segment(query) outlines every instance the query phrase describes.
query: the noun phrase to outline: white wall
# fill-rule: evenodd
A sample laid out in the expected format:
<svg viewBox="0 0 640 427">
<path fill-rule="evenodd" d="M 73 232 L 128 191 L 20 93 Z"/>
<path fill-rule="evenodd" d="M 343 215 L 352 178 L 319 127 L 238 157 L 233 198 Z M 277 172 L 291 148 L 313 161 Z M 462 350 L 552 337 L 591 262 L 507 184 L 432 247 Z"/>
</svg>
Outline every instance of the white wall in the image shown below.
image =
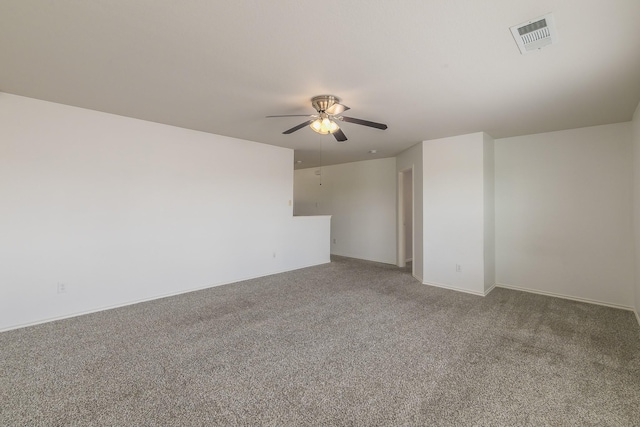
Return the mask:
<svg viewBox="0 0 640 427">
<path fill-rule="evenodd" d="M 632 126 L 633 162 L 633 208 L 634 230 L 635 256 L 634 260 L 635 270 L 635 310 L 638 321 L 640 324 L 640 104 L 639 104 L 633 117 Z"/>
<path fill-rule="evenodd" d="M 329 261 L 327 235 L 321 236 L 323 227 L 328 228 L 328 218 L 318 221 L 309 231 L 293 223 L 291 203 L 293 192 L 293 154 L 291 150 L 0 93 L 0 260 L 0 330 L 46 320 L 244 279 Z M 292 234 L 307 233 L 307 246 L 293 246 Z M 66 293 L 57 294 L 57 283 L 65 283 Z"/>
<path fill-rule="evenodd" d="M 495 140 L 496 226 L 496 274 L 498 284 L 622 307 L 631 307 L 633 303 L 633 260 L 631 188 L 632 175 L 631 124 L 608 125 Z"/>
<path fill-rule="evenodd" d="M 485 169 L 485 145 L 490 146 L 490 140 L 483 132 L 428 141 L 423 141 L 424 255 L 424 283 L 463 291 L 481 295 L 485 295 L 485 288 L 490 288 L 493 284 L 485 285 Z M 456 265 L 461 265 L 461 271 L 456 271 Z"/>
<path fill-rule="evenodd" d="M 483 138 L 484 152 L 483 154 L 484 164 L 484 265 L 485 280 L 484 281 L 484 290 L 485 294 L 491 291 L 495 285 L 496 281 L 495 272 L 495 158 L 494 139 L 487 134 L 483 134 Z"/>
<path fill-rule="evenodd" d="M 396 221 L 396 181 L 395 158 L 387 158 L 321 167 L 321 176 L 316 175 L 317 168 L 295 170 L 294 199 L 294 215 L 332 215 L 331 226 L 331 254 L 388 263 L 395 263 L 396 239 L 395 227 Z"/>
<path fill-rule="evenodd" d="M 412 171 L 409 170 L 403 173 L 403 216 L 402 221 L 404 237 L 404 242 L 405 262 L 413 258 L 413 178 Z"/>
<path fill-rule="evenodd" d="M 396 156 L 396 173 L 398 174 L 409 169 L 412 169 L 413 185 L 413 240 L 413 263 L 412 261 L 413 274 L 418 280 L 423 281 L 423 264 L 424 260 L 423 235 L 423 210 L 424 206 L 423 197 L 423 147 L 421 142 L 404 151 Z"/>
</svg>

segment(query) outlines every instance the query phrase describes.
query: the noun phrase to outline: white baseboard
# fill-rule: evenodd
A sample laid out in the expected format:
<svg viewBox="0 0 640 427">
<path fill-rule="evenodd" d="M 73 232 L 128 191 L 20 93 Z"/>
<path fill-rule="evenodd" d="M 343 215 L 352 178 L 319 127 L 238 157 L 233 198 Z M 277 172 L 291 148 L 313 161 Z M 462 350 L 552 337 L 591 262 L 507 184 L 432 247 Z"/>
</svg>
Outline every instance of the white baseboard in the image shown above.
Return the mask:
<svg viewBox="0 0 640 427">
<path fill-rule="evenodd" d="M 329 260 L 322 262 L 305 265 L 291 269 L 286 269 L 261 275 L 242 278 L 236 280 L 193 288 L 186 290 L 154 296 L 137 300 L 125 302 L 120 304 L 111 305 L 88 310 L 39 320 L 10 326 L 4 328 L 0 328 L 0 333 L 3 332 L 32 326 L 75 317 L 132 305 L 155 300 L 179 295 L 202 290 L 244 281 L 273 275 L 324 264 L 332 262 Z"/>
<path fill-rule="evenodd" d="M 485 290 L 484 295 L 485 296 L 486 296 L 490 293 L 496 288 L 496 284 L 495 283 L 487 290 Z"/>
<path fill-rule="evenodd" d="M 412 258 L 408 258 L 404 261 L 407 262 L 412 262 L 413 259 Z"/>
<path fill-rule="evenodd" d="M 455 291 L 462 292 L 479 296 L 486 296 L 485 292 L 475 291 L 463 288 L 461 288 L 449 285 L 442 284 L 434 282 L 428 282 L 424 281 L 423 284 L 425 285 L 437 287 L 451 290 Z"/>
<path fill-rule="evenodd" d="M 520 291 L 537 294 L 559 298 L 581 302 L 593 304 L 615 308 L 619 309 L 635 311 L 633 307 L 612 303 L 606 302 L 585 298 L 561 294 L 533 289 L 523 287 L 500 283 L 496 283 L 496 287 Z"/>
<path fill-rule="evenodd" d="M 351 255 L 347 255 L 331 252 L 330 254 L 331 256 L 335 256 L 357 260 L 369 261 L 384 264 L 397 265 L 398 260 L 396 259 L 390 260 L 386 260 L 369 258 L 358 256 Z"/>
<path fill-rule="evenodd" d="M 639 314 L 638 310 L 634 310 L 635 315 L 639 325 L 640 327 L 640 312 Z"/>
<path fill-rule="evenodd" d="M 423 284 L 436 287 L 447 289 L 455 291 L 467 293 L 479 296 L 487 296 L 490 292 L 494 290 L 496 286 L 494 283 L 489 289 L 484 291 L 485 292 L 471 290 L 452 286 L 438 283 L 434 282 L 422 282 Z"/>
</svg>

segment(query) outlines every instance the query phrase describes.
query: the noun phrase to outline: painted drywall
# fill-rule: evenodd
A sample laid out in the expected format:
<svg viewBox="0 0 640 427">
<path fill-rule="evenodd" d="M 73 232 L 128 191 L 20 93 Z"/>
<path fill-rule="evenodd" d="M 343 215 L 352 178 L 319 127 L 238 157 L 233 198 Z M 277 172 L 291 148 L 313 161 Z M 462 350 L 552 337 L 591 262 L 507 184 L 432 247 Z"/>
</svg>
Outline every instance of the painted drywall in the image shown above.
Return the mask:
<svg viewBox="0 0 640 427">
<path fill-rule="evenodd" d="M 484 283 L 484 290 L 485 294 L 491 291 L 495 285 L 496 280 L 495 277 L 495 157 L 494 140 L 489 134 L 483 133 L 483 160 L 484 168 L 483 172 L 484 176 L 483 186 L 484 196 L 484 272 L 485 276 Z"/>
<path fill-rule="evenodd" d="M 423 196 L 423 145 L 420 143 L 402 152 L 396 156 L 396 173 L 398 174 L 410 169 L 412 170 L 413 184 L 413 261 L 412 267 L 414 277 L 423 282 L 424 267 L 423 226 L 423 211 L 424 207 Z"/>
<path fill-rule="evenodd" d="M 635 270 L 635 304 L 634 302 L 636 316 L 640 324 L 640 103 L 636 109 L 632 122 L 633 167 L 633 210 L 635 254 L 634 260 Z"/>
<path fill-rule="evenodd" d="M 410 170 L 404 172 L 403 189 L 403 217 L 402 221 L 405 247 L 404 246 L 405 254 L 405 261 L 412 260 L 413 254 L 413 180 L 412 171 Z"/>
<path fill-rule="evenodd" d="M 294 221 L 290 201 L 293 197 L 293 154 L 292 150 L 137 120 L 83 109 L 0 93 L 0 260 L 0 330 L 172 294 L 329 261 L 328 244 L 329 218 L 318 218 L 304 224 Z M 60 285 L 65 292 L 57 293 Z"/>
<path fill-rule="evenodd" d="M 396 236 L 395 232 L 396 214 L 395 202 L 396 196 L 395 158 L 385 158 L 323 167 L 296 170 L 294 177 L 294 215 L 331 215 L 331 254 L 387 263 L 395 263 Z"/>
<path fill-rule="evenodd" d="M 423 141 L 424 253 L 424 283 L 481 295 L 485 295 L 485 196 L 484 192 L 485 180 L 485 133 L 475 133 L 466 135 L 427 141 Z M 456 266 L 460 266 L 458 272 Z"/>
<path fill-rule="evenodd" d="M 285 259 L 295 260 L 296 265 L 301 266 L 307 266 L 316 265 L 321 263 L 330 262 L 330 246 L 331 216 L 301 216 L 293 217 L 292 220 L 285 229 L 286 233 L 284 241 L 287 243 L 283 247 L 282 257 Z"/>
<path fill-rule="evenodd" d="M 631 123 L 623 123 L 501 139 L 495 140 L 495 167 L 496 281 L 502 285 L 623 307 L 634 306 L 633 298 L 632 183 L 632 162 Z"/>
</svg>

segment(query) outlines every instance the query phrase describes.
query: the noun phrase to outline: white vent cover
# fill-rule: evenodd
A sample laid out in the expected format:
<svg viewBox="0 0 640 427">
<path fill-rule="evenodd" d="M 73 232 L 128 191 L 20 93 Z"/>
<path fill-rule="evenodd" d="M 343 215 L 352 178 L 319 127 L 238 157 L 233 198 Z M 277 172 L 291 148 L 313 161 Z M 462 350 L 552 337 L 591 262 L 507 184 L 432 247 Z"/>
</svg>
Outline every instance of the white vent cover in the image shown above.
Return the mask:
<svg viewBox="0 0 640 427">
<path fill-rule="evenodd" d="M 522 54 L 528 53 L 557 42 L 557 33 L 554 22 L 553 15 L 550 13 L 509 28 Z"/>
</svg>

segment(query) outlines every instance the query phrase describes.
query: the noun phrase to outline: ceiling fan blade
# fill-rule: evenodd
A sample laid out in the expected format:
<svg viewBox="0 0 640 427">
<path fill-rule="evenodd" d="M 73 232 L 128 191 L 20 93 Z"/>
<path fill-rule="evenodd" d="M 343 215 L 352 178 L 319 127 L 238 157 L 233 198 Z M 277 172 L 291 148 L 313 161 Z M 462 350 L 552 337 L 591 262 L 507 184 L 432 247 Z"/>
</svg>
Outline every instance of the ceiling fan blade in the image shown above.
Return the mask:
<svg viewBox="0 0 640 427">
<path fill-rule="evenodd" d="M 299 115 L 274 115 L 264 116 L 267 118 L 287 117 L 314 117 L 314 115 L 306 114 L 303 114 Z"/>
<path fill-rule="evenodd" d="M 283 134 L 290 134 L 296 131 L 301 129 L 306 126 L 310 125 L 314 120 L 309 120 L 296 126 L 283 132 Z"/>
<path fill-rule="evenodd" d="M 347 141 L 347 137 L 346 136 L 341 129 L 339 129 L 333 133 L 333 135 L 338 142 L 343 142 Z"/>
<path fill-rule="evenodd" d="M 335 103 L 325 110 L 326 113 L 330 115 L 334 115 L 341 114 L 341 113 L 350 109 L 351 108 L 347 106 L 339 103 Z"/>
<path fill-rule="evenodd" d="M 343 121 L 357 124 L 375 128 L 383 130 L 387 129 L 387 125 L 385 124 L 374 122 L 369 121 L 361 119 L 343 116 L 337 118 Z"/>
</svg>

